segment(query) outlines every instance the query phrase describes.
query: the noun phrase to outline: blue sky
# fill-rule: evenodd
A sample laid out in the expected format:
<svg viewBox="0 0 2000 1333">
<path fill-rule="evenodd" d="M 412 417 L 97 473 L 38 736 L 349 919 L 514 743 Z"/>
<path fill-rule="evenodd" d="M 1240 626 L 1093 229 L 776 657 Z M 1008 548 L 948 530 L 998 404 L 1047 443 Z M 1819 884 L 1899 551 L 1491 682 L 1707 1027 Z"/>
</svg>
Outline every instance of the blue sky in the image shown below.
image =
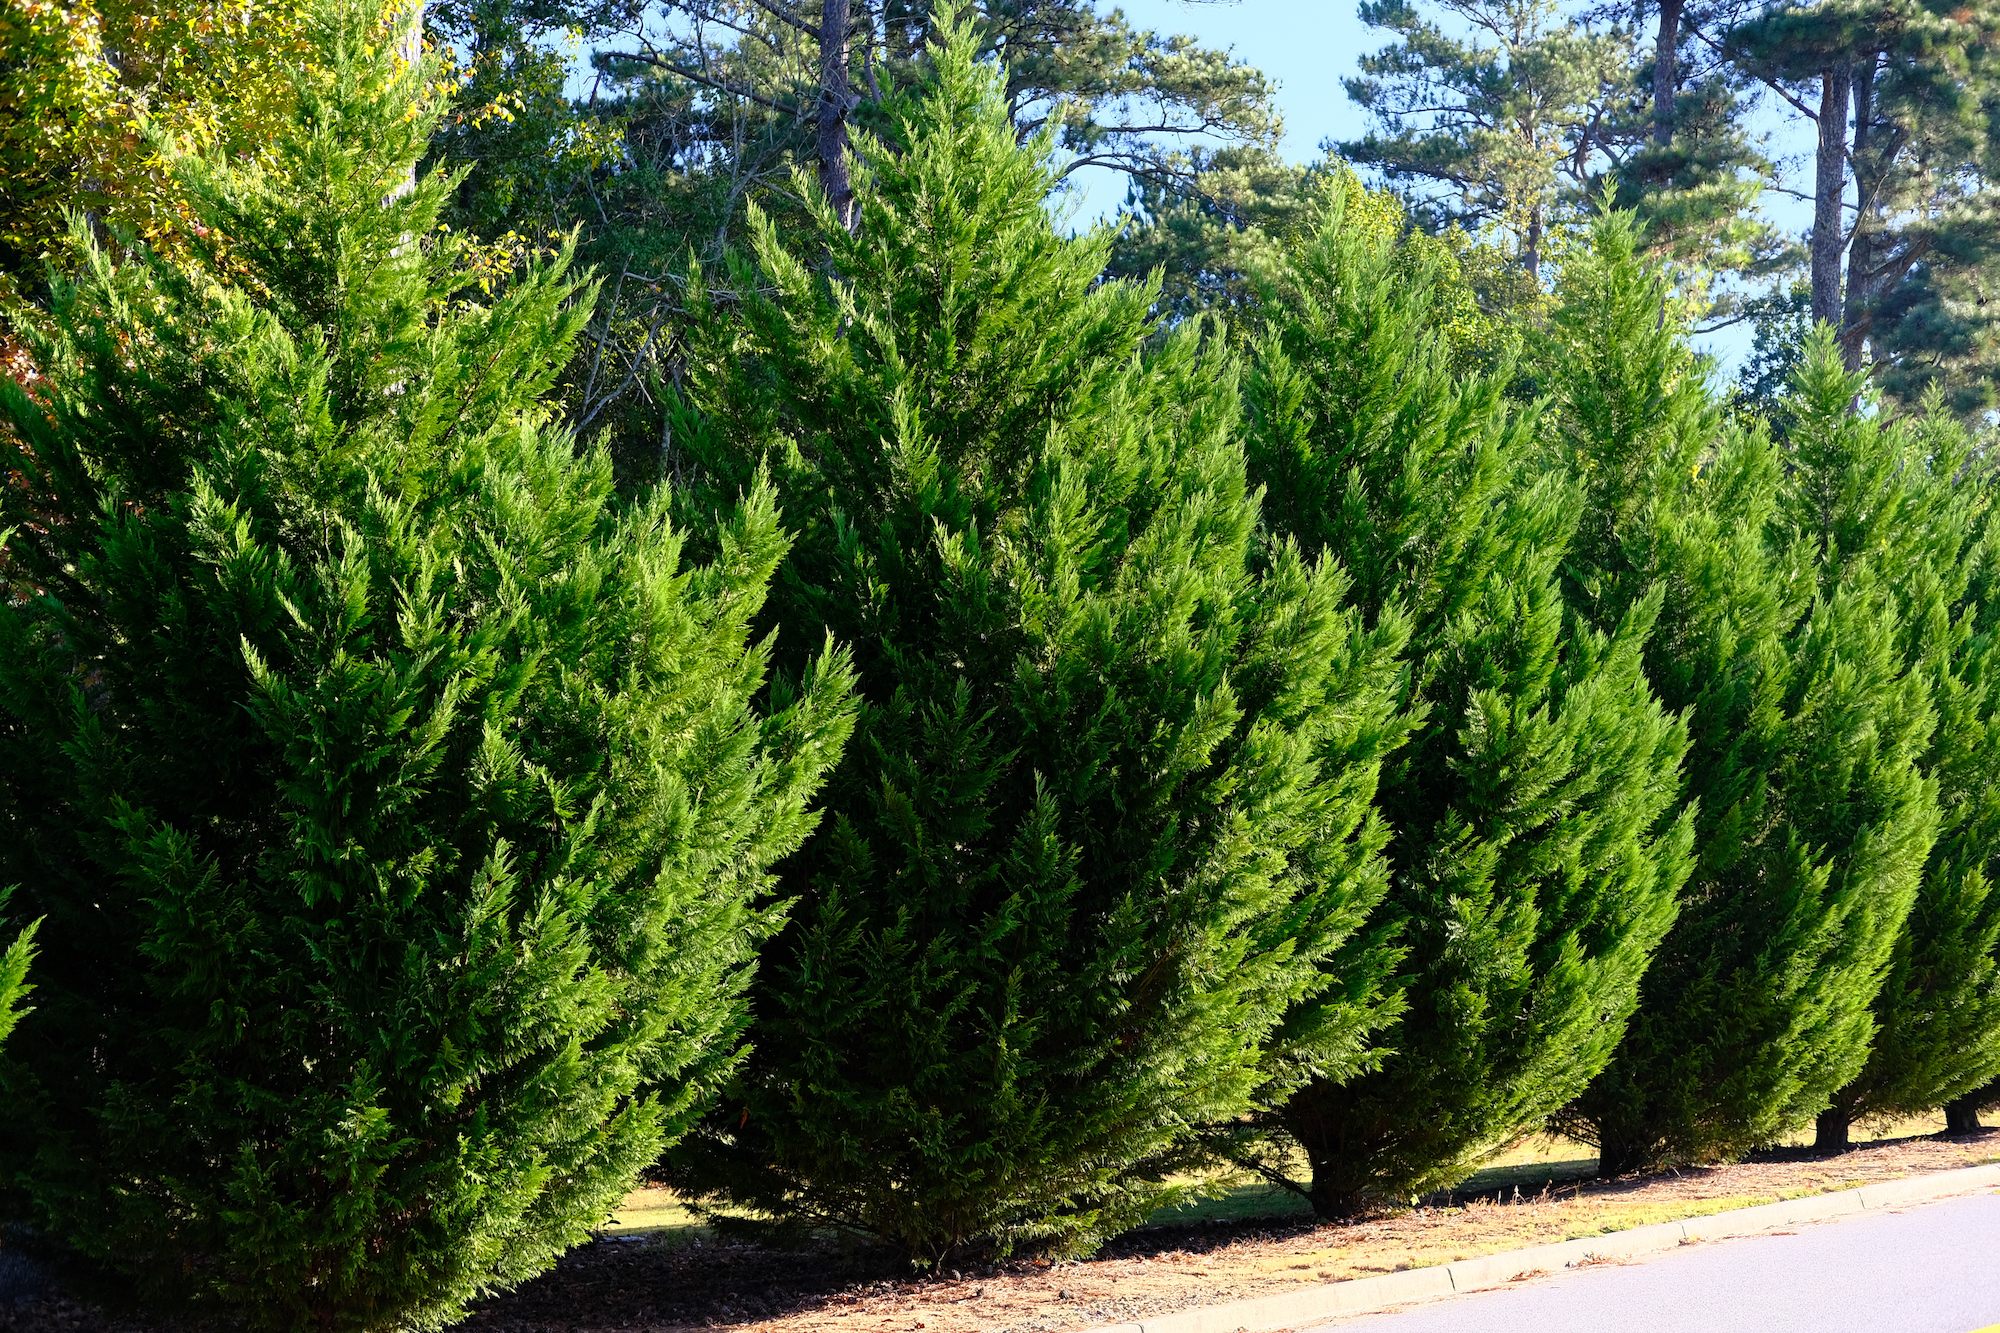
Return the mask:
<svg viewBox="0 0 2000 1333">
<path fill-rule="evenodd" d="M 1356 72 L 1359 55 L 1384 45 L 1389 34 L 1363 26 L 1351 0 L 1316 3 L 1300 0 L 1136 0 L 1121 6 L 1135 26 L 1194 33 L 1207 43 L 1233 48 L 1236 55 L 1276 79 L 1287 132 L 1283 147 L 1287 156 L 1297 161 L 1317 157 L 1320 140 L 1358 138 L 1365 129 L 1365 118 L 1347 97 L 1340 80 Z"/>
<path fill-rule="evenodd" d="M 1135 28 L 1192 34 L 1208 45 L 1230 48 L 1238 58 L 1260 69 L 1276 82 L 1286 133 L 1282 148 L 1287 159 L 1301 162 L 1317 159 L 1322 139 L 1357 139 L 1365 131 L 1365 115 L 1347 98 L 1341 79 L 1356 72 L 1358 56 L 1385 44 L 1388 35 L 1360 23 L 1353 0 L 1314 3 L 1310 0 L 1128 0 L 1119 5 Z M 1124 195 L 1123 177 L 1098 169 L 1086 185 L 1089 213 L 1115 210 Z"/>
</svg>

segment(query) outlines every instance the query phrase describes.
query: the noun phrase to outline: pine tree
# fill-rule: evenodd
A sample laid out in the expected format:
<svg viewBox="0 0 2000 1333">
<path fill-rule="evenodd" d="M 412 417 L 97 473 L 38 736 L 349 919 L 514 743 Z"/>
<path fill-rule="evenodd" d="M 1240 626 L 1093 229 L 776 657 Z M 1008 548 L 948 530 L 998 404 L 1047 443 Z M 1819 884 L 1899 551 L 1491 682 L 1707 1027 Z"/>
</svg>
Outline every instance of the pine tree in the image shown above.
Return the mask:
<svg viewBox="0 0 2000 1333">
<path fill-rule="evenodd" d="M 765 869 L 808 831 L 805 803 L 852 721 L 837 659 L 755 708 L 768 654 L 747 632 L 786 544 L 768 488 L 751 491 L 727 520 L 713 564 L 682 566 L 665 495 L 615 505 L 607 461 L 552 424 L 538 401 L 567 356 L 591 297 L 556 258 L 484 293 L 436 215 L 452 181 L 408 174 L 437 118 L 418 103 L 429 70 L 402 62 L 371 8 L 328 5 L 313 16 L 324 65 L 298 74 L 298 107 L 264 160 L 176 158 L 200 227 L 195 260 L 105 251 L 76 229 L 78 279 L 56 282 L 50 331 L 34 335 L 38 397 L 0 381 L 15 478 L 0 492 L 11 597 L 0 613 L 0 879 L 18 882 L 41 927 L 37 1002 L 0 1057 L 0 1155 L 7 1213 L 131 1279 L 140 1295 L 174 1316 L 271 1329 L 397 1329 L 448 1324 L 476 1297 L 530 1278 L 592 1232 L 737 1059 L 755 938 L 774 927 Z"/>
<path fill-rule="evenodd" d="M 1603 1174 L 1736 1155 L 1811 1120 L 1863 1067 L 1873 1030 L 1870 1008 L 1919 880 L 1937 821 L 1931 788 L 1916 766 L 1933 727 L 1925 680 L 1904 661 L 1894 562 L 1883 557 L 1882 504 L 1895 501 L 1897 455 L 1890 436 L 1846 418 L 1846 402 L 1819 381 L 1801 403 L 1790 453 L 1781 455 L 1761 430 L 1725 429 L 1722 409 L 1670 312 L 1666 275 L 1640 263 L 1638 227 L 1629 215 L 1608 214 L 1594 225 L 1591 251 L 1570 263 L 1547 352 L 1557 408 L 1551 446 L 1583 491 L 1583 519 L 1564 573 L 1565 598 L 1589 622 L 1608 626 L 1650 599 L 1664 599 L 1660 630 L 1647 648 L 1647 672 L 1669 708 L 1692 711 L 1687 791 L 1699 813 L 1695 864 L 1678 923 L 1645 977 L 1638 1011 L 1614 1061 L 1564 1117 L 1569 1129 L 1599 1146 Z"/>
<path fill-rule="evenodd" d="M 1388 914 L 1409 953 L 1397 982 L 1407 1009 L 1379 1038 L 1378 1067 L 1344 1081 L 1331 1071 L 1291 1097 L 1283 1121 L 1312 1164 L 1311 1202 L 1326 1217 L 1400 1199 L 1463 1177 L 1484 1153 L 1534 1127 L 1579 1092 L 1612 1054 L 1651 951 L 1673 919 L 1693 828 L 1675 809 L 1686 725 L 1656 703 L 1639 666 L 1658 601 L 1641 602 L 1608 634 L 1566 622 L 1555 575 L 1569 539 L 1576 494 L 1558 480 L 1530 475 L 1536 413 L 1508 405 L 1509 366 L 1490 376 L 1455 376 L 1447 342 L 1431 324 L 1439 269 L 1401 270 L 1393 238 L 1346 225 L 1338 198 L 1318 232 L 1274 284 L 1252 390 L 1252 475 L 1268 487 L 1267 521 L 1311 552 L 1338 556 L 1353 574 L 1355 604 L 1368 620 L 1410 615 L 1410 707 L 1429 710 L 1407 746 L 1384 769 L 1380 804 L 1393 830 Z"/>
<path fill-rule="evenodd" d="M 1432 318 L 1450 340 L 1455 370 L 1494 369 L 1519 341 L 1518 326 L 1530 322 L 1543 294 L 1498 246 L 1476 242 L 1455 226 L 1437 236 L 1411 228 L 1408 209 L 1393 193 L 1363 189 L 1354 170 L 1332 155 L 1308 167 L 1285 164 L 1273 154 L 1222 152 L 1196 157 L 1193 181 L 1158 179 L 1136 183 L 1126 202 L 1133 214 L 1114 245 L 1106 275 L 1139 279 L 1158 273 L 1162 291 L 1159 307 L 1173 322 L 1212 313 L 1243 327 L 1256 314 L 1260 276 L 1282 260 L 1285 251 L 1316 229 L 1329 191 L 1346 189 L 1345 225 L 1367 227 L 1401 239 L 1396 262 L 1409 270 L 1436 263 L 1449 277 L 1437 289 Z"/>
<path fill-rule="evenodd" d="M 1700 0 L 1657 0 L 1652 51 L 1633 49 L 1642 83 L 1650 81 L 1650 94 L 1639 106 L 1612 117 L 1604 134 L 1614 143 L 1616 202 L 1646 220 L 1647 251 L 1675 263 L 1682 271 L 1761 273 L 1792 257 L 1768 220 L 1757 215 L 1756 204 L 1764 182 L 1775 174 L 1774 165 L 1758 150 L 1746 122 L 1754 102 L 1744 93 L 1752 81 L 1738 71 L 1681 56 L 1709 7 Z M 1633 8 L 1635 22 L 1645 14 L 1643 2 Z M 1719 293 L 1718 305 L 1731 299 Z"/>
<path fill-rule="evenodd" d="M 758 976 L 754 1054 L 704 1130 L 671 1159 L 684 1189 L 751 1209 L 769 1224 L 844 1227 L 892 1242 L 922 1264 L 972 1250 L 1082 1252 L 1174 1195 L 1166 1176 L 1196 1148 L 1200 1127 L 1245 1111 L 1256 1088 L 1353 1065 L 1380 1008 L 1374 979 L 1393 961 L 1378 935 L 1356 932 L 1382 894 L 1381 825 L 1369 810 L 1380 752 L 1393 742 L 1398 619 L 1365 628 L 1340 606 L 1346 581 L 1336 564 L 1256 541 L 1257 506 L 1244 477 L 1236 367 L 1187 328 L 1147 347 L 1157 286 L 1100 281 L 1110 231 L 1062 237 L 1044 204 L 1058 177 L 1048 134 L 1017 144 L 998 69 L 977 62 L 964 29 L 944 30 L 921 96 L 896 102 L 893 143 L 859 139 L 857 232 L 816 195 L 824 266 L 807 267 L 759 220 L 754 254 L 733 267 L 734 316 L 714 301 L 675 441 L 725 495 L 766 460 L 801 535 L 773 595 L 782 642 L 829 631 L 853 645 L 865 708 L 818 833 L 783 870 L 798 905 Z M 1319 1006 L 1272 1036 L 1289 1008 L 1311 995 Z"/>
<path fill-rule="evenodd" d="M 1161 307 L 1172 320 L 1188 319 L 1211 311 L 1232 318 L 1255 299 L 1253 271 L 1273 258 L 1289 236 L 1313 215 L 1319 182 L 1327 170 L 1347 170 L 1333 162 L 1308 167 L 1286 162 L 1274 148 L 1231 148 L 1188 154 L 1185 175 L 1161 174 L 1134 178 L 1124 204 L 1132 219 L 1119 234 L 1107 266 L 1108 276 L 1146 280 L 1157 271 L 1162 286 Z M 1391 201 L 1399 228 L 1403 211 Z"/>
<path fill-rule="evenodd" d="M 1094 0 L 494 0 L 429 0 L 424 12 L 430 37 L 465 54 L 469 77 L 458 88 L 460 116 L 432 145 L 440 161 L 472 167 L 447 220 L 486 235 L 578 229 L 580 254 L 613 276 L 562 392 L 576 417 L 594 431 L 609 429 L 622 473 L 650 477 L 659 467 L 661 419 L 655 379 L 678 382 L 686 311 L 679 284 L 646 277 L 676 270 L 691 248 L 709 264 L 746 239 L 746 205 L 757 201 L 796 245 L 810 244 L 812 220 L 788 186 L 792 167 L 810 164 L 831 196 L 852 202 L 846 155 L 850 126 L 881 127 L 889 99 L 921 79 L 927 35 L 940 12 L 972 21 L 984 56 L 1006 53 L 1009 102 L 1021 137 L 1055 124 L 1066 168 L 1081 180 L 1112 171 L 1132 180 L 1191 182 L 1200 143 L 1228 154 L 1272 152 L 1282 134 L 1271 80 L 1227 51 L 1183 34 L 1148 29 Z M 594 72 L 587 101 L 564 96 L 573 43 L 585 43 Z M 509 116 L 489 114 L 497 99 Z"/>
<path fill-rule="evenodd" d="M 1975 420 L 2000 400 L 2000 317 L 1987 294 L 2000 248 L 2000 126 L 1992 114 L 2000 73 L 1990 55 L 2000 34 L 2000 7 L 1987 0 L 1881 0 L 1865 4 L 1827 0 L 1811 5 L 1720 6 L 1715 45 L 1742 72 L 1765 83 L 1813 122 L 1816 139 L 1810 265 L 1812 317 L 1838 328 L 1848 369 L 1870 366 L 1880 386 L 1904 409 L 1914 409 L 1932 383 L 1944 387 L 1954 411 Z"/>
<path fill-rule="evenodd" d="M 1378 128 L 1362 139 L 1340 145 L 1347 161 L 1379 168 L 1390 183 L 1439 192 L 1422 200 L 1433 224 L 1456 222 L 1473 229 L 1493 224 L 1511 236 L 1521 268 L 1536 281 L 1554 227 L 1593 190 L 1593 174 L 1604 166 L 1602 130 L 1626 97 L 1632 34 L 1615 25 L 1600 31 L 1564 12 L 1555 0 L 1451 0 L 1454 22 L 1441 23 L 1415 0 L 1366 0 L 1359 9 L 1362 21 L 1395 34 L 1402 40 L 1360 60 L 1362 76 L 1344 81 L 1350 98 L 1370 112 Z"/>
</svg>

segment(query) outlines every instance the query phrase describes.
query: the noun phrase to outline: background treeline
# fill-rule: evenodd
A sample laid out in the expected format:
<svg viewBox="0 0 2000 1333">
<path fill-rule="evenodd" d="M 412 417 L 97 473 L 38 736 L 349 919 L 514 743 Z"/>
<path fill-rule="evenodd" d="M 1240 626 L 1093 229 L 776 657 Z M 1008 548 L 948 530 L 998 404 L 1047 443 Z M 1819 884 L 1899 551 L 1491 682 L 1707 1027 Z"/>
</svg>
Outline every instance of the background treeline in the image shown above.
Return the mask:
<svg viewBox="0 0 2000 1333">
<path fill-rule="evenodd" d="M 879 1239 L 923 1265 L 971 1252 L 1084 1253 L 1201 1182 L 1252 1171 L 1346 1218 L 1470 1173 L 1496 1147 L 1554 1126 L 1617 1173 L 1733 1157 L 1815 1123 L 1820 1144 L 1856 1123 L 1947 1106 L 1955 1129 L 2000 1098 L 2000 600 L 1983 360 L 1908 352 L 1991 268 L 1976 246 L 1983 157 L 1948 172 L 1972 221 L 1889 280 L 1940 209 L 1864 194 L 1836 300 L 1736 389 L 1689 347 L 1726 296 L 1676 209 L 1713 186 L 1591 175 L 1412 209 L 1338 164 L 1291 173 L 1246 129 L 1242 157 L 1176 155 L 1127 111 L 1253 129 L 1269 111 L 1255 72 L 1080 5 L 691 10 L 670 39 L 599 59 L 618 101 L 563 101 L 559 67 L 508 9 L 431 12 L 472 34 L 470 66 L 419 54 L 409 10 L 7 12 L 7 96 L 63 113 L 9 126 L 8 377 L 0 380 L 0 1243 L 44 1247 L 195 1319 L 286 1329 L 433 1327 L 541 1270 L 599 1225 L 642 1172 L 778 1240 L 834 1227 Z M 1997 112 L 1975 54 L 1852 24 L 1815 78 L 1871 133 L 1922 66 L 1966 146 Z M 1428 154 L 1457 182 L 1507 128 L 1396 127 L 1394 81 L 1433 76 L 1386 54 L 1356 91 L 1386 118 L 1354 156 L 1404 180 Z M 1133 172 L 1138 224 L 1072 233 L 1054 220 L 1065 173 L 1091 155 Z M 1538 9 L 1549 70 L 1595 50 L 1628 98 L 1696 78 L 1632 73 L 1633 42 Z M 1652 162 L 1742 88 L 1717 73 L 1633 132 Z M 1722 29 L 1741 62 L 1821 10 L 1769 14 Z M 1269 210 L 1226 214 L 1223 178 L 1269 194 Z"/>
<path fill-rule="evenodd" d="M 1312 209 L 1318 183 L 1350 162 L 1399 194 L 1414 225 L 1454 249 L 1480 312 L 1507 321 L 1546 319 L 1547 281 L 1580 224 L 1608 201 L 1641 217 L 1647 256 L 1667 264 L 1698 329 L 1749 323 L 1757 344 L 1731 392 L 1773 414 L 1811 322 L 1834 324 L 1848 369 L 1867 369 L 1892 406 L 1913 411 L 1934 382 L 1968 422 L 1999 402 L 2000 132 L 1996 132 L 2000 6 L 1928 0 L 1766 6 L 1750 0 L 1644 0 L 1636 5 L 1547 0 L 1412 0 L 1362 9 L 1387 41 L 1347 84 L 1371 127 L 1307 167 L 1281 159 L 1275 89 L 1259 71 L 1197 39 L 1142 30 L 1096 0 L 970 0 L 954 7 L 983 57 L 1004 58 L 1009 119 L 1019 140 L 1048 129 L 1065 184 L 1122 176 L 1136 221 L 1113 241 L 1105 270 L 1116 277 L 1162 276 L 1161 308 L 1177 318 L 1256 303 L 1252 269 L 1269 261 Z M 569 421 L 608 440 L 621 481 L 631 485 L 675 464 L 665 405 L 683 375 L 695 314 L 683 279 L 690 250 L 708 267 L 745 241 L 753 201 L 800 245 L 811 228 L 794 172 L 809 172 L 842 212 L 853 208 L 843 153 L 851 128 L 882 129 L 890 99 L 915 86 L 936 8 L 930 0 L 429 0 L 421 9 L 448 101 L 425 162 L 464 168 L 441 217 L 503 268 L 570 235 L 605 287 L 555 392 Z M 190 221 L 170 172 L 133 117 L 198 143 L 252 155 L 266 150 L 306 37 L 303 0 L 7 0 L 0 22 L 0 263 L 9 292 L 40 302 L 39 261 L 63 235 L 65 207 L 166 244 Z"/>
</svg>

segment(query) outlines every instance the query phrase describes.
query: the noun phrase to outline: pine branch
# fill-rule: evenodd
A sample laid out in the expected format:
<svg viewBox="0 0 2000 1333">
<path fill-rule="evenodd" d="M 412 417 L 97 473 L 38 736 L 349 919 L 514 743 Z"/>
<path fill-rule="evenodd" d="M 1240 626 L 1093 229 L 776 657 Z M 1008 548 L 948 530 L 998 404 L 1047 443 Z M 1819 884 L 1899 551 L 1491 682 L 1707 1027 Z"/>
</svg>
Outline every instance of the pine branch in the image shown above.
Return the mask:
<svg viewBox="0 0 2000 1333">
<path fill-rule="evenodd" d="M 691 81 L 796 117 L 803 115 L 797 107 L 766 96 L 743 84 L 701 72 L 669 58 L 638 52 L 604 52 L 598 57 L 606 61 L 625 60 L 665 69 Z"/>
</svg>

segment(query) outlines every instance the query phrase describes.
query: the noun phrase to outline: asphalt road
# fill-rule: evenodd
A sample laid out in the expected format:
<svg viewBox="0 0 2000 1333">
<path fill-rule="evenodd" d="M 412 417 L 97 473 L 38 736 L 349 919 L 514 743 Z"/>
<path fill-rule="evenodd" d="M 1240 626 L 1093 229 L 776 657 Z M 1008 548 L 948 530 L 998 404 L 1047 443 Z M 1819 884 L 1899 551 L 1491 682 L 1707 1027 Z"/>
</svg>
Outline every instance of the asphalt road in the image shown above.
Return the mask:
<svg viewBox="0 0 2000 1333">
<path fill-rule="evenodd" d="M 1987 1193 L 1802 1227 L 1797 1233 L 1742 1238 L 1689 1246 L 1641 1261 L 1569 1271 L 1539 1281 L 1417 1305 L 1400 1312 L 1358 1317 L 1326 1326 L 1326 1333 L 1744 1333 L 1970 1333 L 2000 1324 L 2000 1193 Z"/>
</svg>

